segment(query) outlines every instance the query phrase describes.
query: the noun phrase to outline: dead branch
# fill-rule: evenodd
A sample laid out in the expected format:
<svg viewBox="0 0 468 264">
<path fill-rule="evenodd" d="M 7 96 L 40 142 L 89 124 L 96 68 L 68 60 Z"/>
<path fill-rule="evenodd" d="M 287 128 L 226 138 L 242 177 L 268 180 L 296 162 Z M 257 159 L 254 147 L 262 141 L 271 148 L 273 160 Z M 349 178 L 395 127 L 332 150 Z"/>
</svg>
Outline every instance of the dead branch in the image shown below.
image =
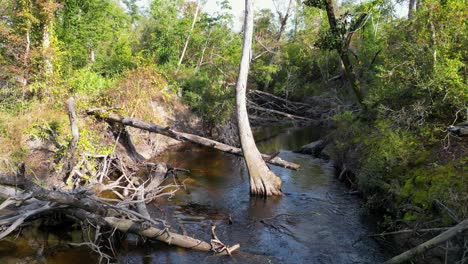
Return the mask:
<svg viewBox="0 0 468 264">
<path fill-rule="evenodd" d="M 265 108 L 257 105 L 251 101 L 249 101 L 249 108 L 251 108 L 260 111 L 267 112 L 275 114 L 286 117 L 292 119 L 294 119 L 306 121 L 315 121 L 315 120 L 308 118 L 291 114 L 290 114 L 272 109 Z"/>
<path fill-rule="evenodd" d="M 212 148 L 235 155 L 242 156 L 242 150 L 238 148 L 203 137 L 196 135 L 177 131 L 168 127 L 163 127 L 155 124 L 144 122 L 140 120 L 127 117 L 123 117 L 117 114 L 104 111 L 100 109 L 90 109 L 86 111 L 88 115 L 92 115 L 96 117 L 112 123 L 114 122 L 120 123 L 124 125 L 129 126 L 170 137 L 180 141 L 187 141 L 199 145 Z M 263 159 L 274 165 L 290 169 L 297 170 L 299 165 L 291 162 L 285 161 L 278 157 L 270 159 L 270 155 L 262 154 Z"/>
<path fill-rule="evenodd" d="M 468 219 L 466 219 L 453 227 L 433 238 L 393 258 L 385 262 L 384 264 L 393 264 L 402 263 L 407 261 L 413 258 L 418 255 L 423 253 L 430 249 L 431 249 L 465 231 L 468 230 Z"/>
<path fill-rule="evenodd" d="M 119 230 L 123 232 L 131 232 L 151 239 L 155 239 L 172 245 L 205 251 L 211 251 L 213 249 L 210 243 L 190 237 L 170 232 L 167 226 L 160 228 L 155 225 L 160 224 L 149 217 L 148 211 L 143 215 L 120 206 L 112 205 L 101 201 L 97 198 L 91 196 L 85 191 L 64 192 L 52 190 L 47 190 L 36 184 L 22 177 L 9 177 L 0 175 L 0 184 L 14 186 L 18 187 L 29 193 L 31 197 L 38 200 L 40 204 L 44 202 L 47 203 L 37 210 L 32 210 L 28 213 L 22 213 L 12 218 L 13 224 L 6 229 L 0 236 L 6 236 L 18 227 L 31 215 L 48 210 L 57 206 L 61 208 L 66 207 L 70 208 L 63 211 L 79 219 L 84 219 L 98 226 L 108 226 Z M 8 193 L 0 195 L 5 196 L 12 194 L 11 190 L 4 188 Z M 132 219 L 126 219 L 119 217 L 119 215 L 124 215 Z M 145 194 L 140 192 L 140 197 Z M 237 244 L 234 249 L 238 248 Z"/>
<path fill-rule="evenodd" d="M 436 228 L 416 229 L 408 229 L 391 232 L 385 232 L 377 234 L 375 234 L 367 235 L 370 237 L 380 237 L 392 235 L 406 234 L 409 233 L 419 233 L 436 232 L 445 231 L 451 228 L 447 227 L 442 227 L 440 228 Z"/>
</svg>

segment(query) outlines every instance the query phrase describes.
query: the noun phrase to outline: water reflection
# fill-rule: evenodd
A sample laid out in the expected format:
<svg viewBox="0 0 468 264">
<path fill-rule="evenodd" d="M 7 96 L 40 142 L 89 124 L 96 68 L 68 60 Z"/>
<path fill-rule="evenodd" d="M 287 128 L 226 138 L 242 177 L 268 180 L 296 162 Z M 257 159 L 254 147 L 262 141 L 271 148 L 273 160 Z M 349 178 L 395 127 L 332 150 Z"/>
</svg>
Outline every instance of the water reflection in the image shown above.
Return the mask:
<svg viewBox="0 0 468 264">
<path fill-rule="evenodd" d="M 241 243 L 241 251 L 233 257 L 214 257 L 207 253 L 181 249 L 157 242 L 142 244 L 132 236 L 127 237 L 117 251 L 119 263 L 298 263 L 380 263 L 385 257 L 385 251 L 367 236 L 370 227 L 360 216 L 359 206 L 360 202 L 357 198 L 346 194 L 346 188 L 334 180 L 331 164 L 289 151 L 297 148 L 318 138 L 319 131 L 314 128 L 290 128 L 279 134 L 276 129 L 269 128 L 256 134 L 261 136 L 259 146 L 262 152 L 274 152 L 281 151 L 280 158 L 298 163 L 302 166 L 298 172 L 272 166 L 273 171 L 283 180 L 284 196 L 268 199 L 249 197 L 249 183 L 247 171 L 242 158 L 205 148 L 184 145 L 165 153 L 157 159 L 177 167 L 189 169 L 191 173 L 179 174 L 178 178 L 186 184 L 186 190 L 181 190 L 169 201 L 162 198 L 149 206 L 150 211 L 153 216 L 166 219 L 175 231 L 210 241 L 210 223 L 216 223 L 218 237 L 227 244 Z M 71 258 L 84 260 L 79 263 L 96 263 L 88 250 L 80 256 L 78 250 L 72 252 L 64 249 L 55 254 L 56 261 L 49 257 L 47 263 L 71 263 L 56 257 L 65 255 Z M 20 251 L 8 245 L 0 243 L 0 255 L 8 251 Z M 35 252 L 26 252 L 21 258 L 34 256 Z M 0 263 L 5 263 L 4 258 L 0 257 Z"/>
</svg>

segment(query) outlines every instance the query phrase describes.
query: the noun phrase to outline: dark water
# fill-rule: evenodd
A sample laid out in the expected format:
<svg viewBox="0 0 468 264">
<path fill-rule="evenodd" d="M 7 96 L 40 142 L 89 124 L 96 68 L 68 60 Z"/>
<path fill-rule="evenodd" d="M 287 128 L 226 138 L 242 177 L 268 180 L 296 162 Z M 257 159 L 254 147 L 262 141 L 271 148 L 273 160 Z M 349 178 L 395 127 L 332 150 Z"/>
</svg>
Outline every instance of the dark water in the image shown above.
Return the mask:
<svg viewBox="0 0 468 264">
<path fill-rule="evenodd" d="M 143 245 L 130 236 L 116 249 L 119 263 L 299 263 L 379 263 L 388 257 L 383 249 L 367 235 L 372 232 L 372 226 L 360 213 L 360 200 L 348 194 L 346 188 L 333 178 L 333 168 L 329 163 L 289 151 L 317 139 L 320 132 L 312 128 L 297 128 L 283 129 L 269 128 L 257 132 L 259 147 L 263 152 L 271 153 L 281 151 L 280 156 L 286 160 L 298 163 L 302 166 L 298 172 L 276 167 L 271 167 L 283 181 L 284 196 L 265 200 L 249 197 L 248 175 L 244 163 L 241 158 L 204 148 L 187 145 L 165 153 L 158 160 L 167 162 L 176 167 L 189 169 L 191 173 L 179 174 L 178 178 L 186 184 L 186 190 L 181 190 L 170 201 L 160 199 L 149 207 L 153 216 L 167 219 L 175 231 L 184 232 L 192 236 L 209 241 L 211 223 L 217 224 L 217 236 L 226 244 L 232 245 L 240 242 L 241 250 L 233 257 L 215 257 L 208 253 L 177 248 L 156 242 Z M 98 260 L 85 248 L 69 248 L 50 252 L 45 257 L 42 253 L 42 262 L 51 263 L 94 263 Z M 29 257 L 29 264 L 37 253 L 32 250 L 25 252 L 27 248 L 38 248 L 34 246 L 19 246 L 13 242 L 6 244 L 0 241 L 0 263 L 19 263 L 13 261 Z M 21 236 L 20 240 L 27 245 L 36 243 L 40 244 L 39 248 L 50 249 L 42 242 L 56 239 L 55 246 L 60 246 L 62 239 L 57 235 L 45 238 L 36 235 L 28 238 Z M 232 219 L 232 224 L 228 224 L 228 219 Z"/>
</svg>

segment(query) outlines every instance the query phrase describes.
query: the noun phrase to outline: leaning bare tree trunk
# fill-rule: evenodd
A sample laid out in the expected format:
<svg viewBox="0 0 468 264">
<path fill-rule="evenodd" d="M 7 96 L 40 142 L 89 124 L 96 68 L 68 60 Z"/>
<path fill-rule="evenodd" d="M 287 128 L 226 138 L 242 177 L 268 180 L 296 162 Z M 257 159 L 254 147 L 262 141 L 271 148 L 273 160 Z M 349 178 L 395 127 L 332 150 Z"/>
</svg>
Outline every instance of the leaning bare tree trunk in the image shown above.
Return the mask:
<svg viewBox="0 0 468 264">
<path fill-rule="evenodd" d="M 178 71 L 184 58 L 192 32 L 194 28 L 196 21 L 198 17 L 199 9 L 199 0 L 197 0 L 196 3 L 196 7 L 195 12 L 191 26 L 189 33 L 185 42 L 185 44 L 177 66 L 177 71 Z"/>
<path fill-rule="evenodd" d="M 246 90 L 249 67 L 251 56 L 251 49 L 253 30 L 253 5 L 252 0 L 245 0 L 244 37 L 242 55 L 236 89 L 236 107 L 240 140 L 244 157 L 248 168 L 250 179 L 250 191 L 251 195 L 271 196 L 272 195 L 281 195 L 281 179 L 278 177 L 268 168 L 256 146 L 250 126 L 246 104 Z"/>
</svg>

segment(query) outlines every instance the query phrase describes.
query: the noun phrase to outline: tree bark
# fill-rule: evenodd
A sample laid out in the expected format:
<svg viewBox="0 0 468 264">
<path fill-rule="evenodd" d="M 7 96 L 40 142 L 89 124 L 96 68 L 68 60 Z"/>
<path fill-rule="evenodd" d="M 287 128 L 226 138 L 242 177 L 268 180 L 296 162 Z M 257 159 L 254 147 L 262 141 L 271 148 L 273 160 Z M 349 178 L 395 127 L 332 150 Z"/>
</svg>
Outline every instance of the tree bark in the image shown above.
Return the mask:
<svg viewBox="0 0 468 264">
<path fill-rule="evenodd" d="M 253 31 L 253 4 L 252 0 L 245 0 L 244 36 L 243 43 L 242 54 L 236 86 L 236 108 L 240 140 L 244 157 L 247 165 L 250 179 L 250 191 L 251 195 L 269 196 L 274 195 L 281 195 L 281 179 L 278 177 L 268 168 L 256 146 L 250 126 L 247 110 L 246 101 L 246 90 L 249 67 L 251 56 L 251 50 Z"/>
<path fill-rule="evenodd" d="M 87 114 L 100 118 L 107 122 L 116 122 L 127 126 L 131 126 L 137 128 L 169 137 L 181 141 L 187 141 L 199 145 L 212 148 L 235 155 L 242 156 L 243 154 L 241 149 L 213 140 L 196 135 L 177 131 L 168 127 L 163 127 L 156 124 L 148 123 L 135 119 L 126 117 L 122 117 L 114 113 L 106 112 L 100 109 L 87 109 Z M 262 158 L 270 164 L 294 170 L 298 170 L 299 165 L 291 162 L 285 161 L 278 157 L 272 157 L 265 154 L 261 154 Z"/>
<path fill-rule="evenodd" d="M 184 46 L 183 50 L 177 65 L 177 71 L 178 71 L 181 65 L 185 55 L 191 36 L 193 30 L 197 19 L 200 7 L 199 9 L 199 0 L 197 0 L 196 3 L 196 7 L 194 16 L 192 22 L 191 27 L 186 40 Z"/>
</svg>

